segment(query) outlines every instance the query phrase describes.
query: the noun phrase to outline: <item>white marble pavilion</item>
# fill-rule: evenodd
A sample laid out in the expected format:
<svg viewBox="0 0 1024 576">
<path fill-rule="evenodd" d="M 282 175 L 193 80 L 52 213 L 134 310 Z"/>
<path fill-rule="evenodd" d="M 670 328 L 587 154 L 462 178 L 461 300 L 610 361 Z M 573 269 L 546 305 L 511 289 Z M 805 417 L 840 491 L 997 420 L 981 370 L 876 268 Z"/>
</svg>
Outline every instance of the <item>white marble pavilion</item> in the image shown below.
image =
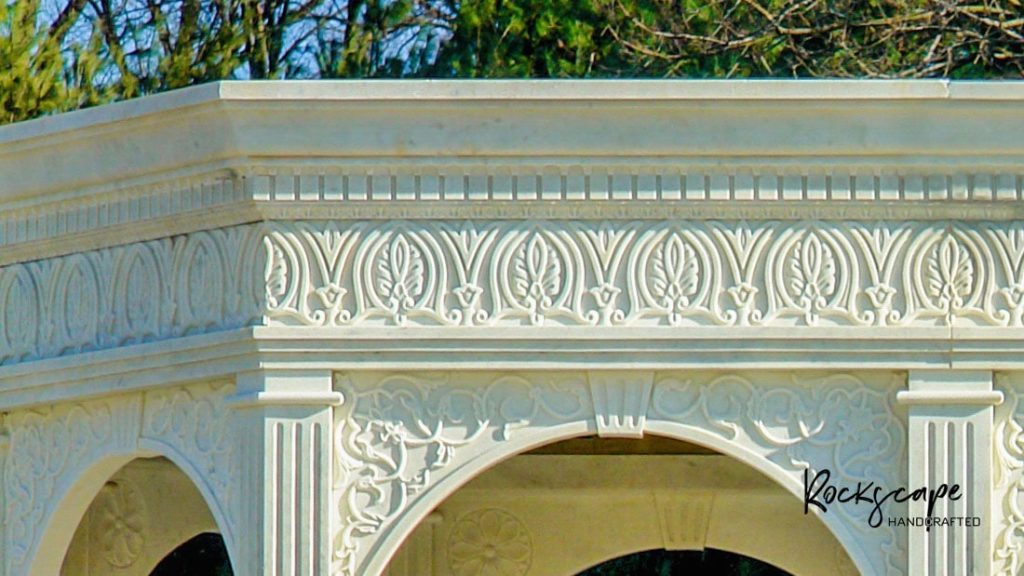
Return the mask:
<svg viewBox="0 0 1024 576">
<path fill-rule="evenodd" d="M 218 83 L 0 128 L 0 576 L 147 576 L 169 552 L 200 532 L 218 532 L 239 576 L 570 576 L 610 558 L 644 550 L 723 550 L 765 561 L 795 575 L 1016 576 L 1024 555 L 1024 84 L 927 81 L 363 81 Z"/>
</svg>

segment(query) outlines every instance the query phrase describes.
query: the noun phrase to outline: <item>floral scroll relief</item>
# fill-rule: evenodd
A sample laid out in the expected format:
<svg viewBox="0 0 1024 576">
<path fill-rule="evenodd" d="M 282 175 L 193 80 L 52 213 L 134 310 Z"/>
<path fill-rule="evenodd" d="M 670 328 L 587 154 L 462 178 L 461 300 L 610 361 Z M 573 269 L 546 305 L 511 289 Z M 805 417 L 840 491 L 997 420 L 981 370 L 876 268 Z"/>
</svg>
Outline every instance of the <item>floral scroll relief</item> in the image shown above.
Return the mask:
<svg viewBox="0 0 1024 576">
<path fill-rule="evenodd" d="M 15 412 L 7 418 L 10 447 L 5 474 L 5 497 L 7 526 L 6 541 L 6 568 L 12 573 L 20 573 L 31 559 L 31 553 L 62 494 L 83 470 L 103 454 L 110 452 L 131 453 L 135 449 L 141 406 L 137 396 L 131 396 Z"/>
<path fill-rule="evenodd" d="M 335 537 L 335 565 L 342 575 L 357 573 L 361 543 L 395 520 L 434 480 L 435 475 L 475 454 L 477 447 L 505 440 L 522 427 L 586 420 L 591 414 L 589 395 L 584 376 L 555 374 L 484 376 L 438 374 L 436 378 L 396 374 L 374 377 L 366 374 L 340 375 L 337 382 L 347 401 L 336 410 L 335 451 L 336 477 L 335 491 L 343 528 Z"/>
<path fill-rule="evenodd" d="M 996 515 L 996 523 L 993 528 L 995 540 L 994 560 L 995 572 L 1001 574 L 1019 574 L 1024 567 L 1024 380 L 1019 373 L 997 375 L 997 387 L 1004 395 L 1004 402 L 995 408 L 994 428 L 993 435 L 995 443 L 993 499 L 998 503 L 998 509 L 1001 513 Z"/>
<path fill-rule="evenodd" d="M 142 440 L 160 446 L 161 451 L 176 453 L 190 464 L 206 483 L 230 523 L 222 528 L 230 537 L 235 524 L 231 503 L 232 491 L 238 481 L 238 464 L 232 425 L 232 411 L 228 409 L 225 398 L 234 391 L 234 385 L 229 383 L 204 383 L 181 387 L 155 390 L 145 393 L 141 432 Z"/>
<path fill-rule="evenodd" d="M 495 450 L 524 428 L 535 429 L 559 424 L 592 422 L 597 412 L 586 373 L 534 374 L 450 373 L 401 374 L 353 373 L 339 376 L 336 385 L 347 399 L 335 412 L 335 496 L 341 529 L 334 535 L 335 567 L 340 574 L 356 574 L 384 530 L 393 524 L 433 485 L 486 450 Z M 854 484 L 860 480 L 887 486 L 905 485 L 905 466 L 881 463 L 906 462 L 905 428 L 893 400 L 903 381 L 890 374 L 841 375 L 796 379 L 779 374 L 656 373 L 646 420 L 690 427 L 701 433 L 712 433 L 790 474 L 795 484 L 801 483 L 803 471 L 830 468 L 836 481 Z M 839 506 L 830 511 L 863 542 L 885 552 L 874 556 L 879 573 L 902 574 L 906 547 L 905 534 L 888 527 L 869 528 L 866 511 Z"/>
<path fill-rule="evenodd" d="M 825 468 L 830 470 L 833 482 L 845 485 L 870 482 L 893 489 L 906 484 L 906 455 L 904 419 L 894 405 L 896 391 L 904 385 L 900 377 L 884 375 L 860 377 L 843 373 L 816 378 L 782 378 L 763 375 L 726 374 L 684 374 L 662 373 L 655 382 L 649 419 L 672 422 L 712 433 L 760 455 L 789 473 L 802 485 L 804 469 L 812 474 Z M 867 523 L 869 511 L 866 507 L 854 508 L 837 505 L 829 508 L 828 514 L 839 514 L 846 525 L 858 533 L 862 542 L 869 542 L 885 555 L 871 555 L 878 560 L 877 573 L 903 574 L 906 546 L 905 533 L 886 526 L 871 528 Z M 890 515 L 899 516 L 899 509 L 893 508 Z"/>
<path fill-rule="evenodd" d="M 832 222 L 655 221 L 417 222 L 372 223 L 303 222 L 271 224 L 264 240 L 269 324 L 324 326 L 379 325 L 758 326 L 904 326 L 911 325 L 1024 326 L 1024 222 L 986 223 L 971 226 L 942 222 Z"/>
</svg>

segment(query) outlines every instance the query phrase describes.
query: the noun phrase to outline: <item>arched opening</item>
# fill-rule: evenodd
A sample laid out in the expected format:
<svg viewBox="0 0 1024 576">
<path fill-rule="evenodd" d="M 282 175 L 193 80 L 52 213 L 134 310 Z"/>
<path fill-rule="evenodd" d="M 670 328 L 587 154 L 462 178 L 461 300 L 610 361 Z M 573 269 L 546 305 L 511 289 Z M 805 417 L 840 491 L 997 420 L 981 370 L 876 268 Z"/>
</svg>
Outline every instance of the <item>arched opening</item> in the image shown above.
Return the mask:
<svg viewBox="0 0 1024 576">
<path fill-rule="evenodd" d="M 702 551 L 680 551 L 652 550 L 630 554 L 609 560 L 581 572 L 575 576 L 791 576 L 787 572 L 759 560 L 730 552 L 712 549 L 706 549 Z"/>
<path fill-rule="evenodd" d="M 180 545 L 191 542 L 200 535 L 213 534 L 220 541 L 217 524 L 205 500 L 190 478 L 168 459 L 161 457 L 133 459 L 108 477 L 82 515 L 63 560 L 61 574 L 78 576 L 148 576 Z M 226 561 L 226 549 L 222 555 Z"/>
<path fill-rule="evenodd" d="M 389 576 L 437 573 L 467 576 L 484 573 L 541 576 L 567 576 L 583 573 L 612 559 L 653 550 L 667 550 L 670 555 L 694 552 L 699 559 L 720 554 L 752 559 L 757 567 L 774 566 L 765 576 L 858 573 L 841 544 L 816 515 L 804 515 L 801 502 L 779 484 L 743 462 L 700 445 L 649 434 L 640 439 L 581 437 L 542 446 L 508 459 L 479 474 L 450 495 L 411 533 L 389 565 Z"/>
</svg>

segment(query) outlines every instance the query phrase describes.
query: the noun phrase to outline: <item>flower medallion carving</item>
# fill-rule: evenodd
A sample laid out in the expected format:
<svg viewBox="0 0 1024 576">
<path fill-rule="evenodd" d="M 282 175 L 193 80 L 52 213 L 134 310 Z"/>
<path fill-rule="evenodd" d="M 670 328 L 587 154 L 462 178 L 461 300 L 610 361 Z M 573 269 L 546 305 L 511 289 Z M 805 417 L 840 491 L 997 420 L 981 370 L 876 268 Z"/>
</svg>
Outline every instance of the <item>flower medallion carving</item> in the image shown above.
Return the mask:
<svg viewBox="0 0 1024 576">
<path fill-rule="evenodd" d="M 131 482 L 125 479 L 121 479 L 115 482 L 108 482 L 97 496 L 95 502 L 97 527 L 99 528 L 99 542 L 102 555 L 109 565 L 120 568 L 131 566 L 139 556 L 145 543 L 145 532 L 149 521 L 144 500 Z"/>
<path fill-rule="evenodd" d="M 474 510 L 458 520 L 453 527 L 449 538 L 447 550 L 449 566 L 454 576 L 524 576 L 529 569 L 532 557 L 532 542 L 526 526 L 512 514 L 496 508 Z"/>
</svg>

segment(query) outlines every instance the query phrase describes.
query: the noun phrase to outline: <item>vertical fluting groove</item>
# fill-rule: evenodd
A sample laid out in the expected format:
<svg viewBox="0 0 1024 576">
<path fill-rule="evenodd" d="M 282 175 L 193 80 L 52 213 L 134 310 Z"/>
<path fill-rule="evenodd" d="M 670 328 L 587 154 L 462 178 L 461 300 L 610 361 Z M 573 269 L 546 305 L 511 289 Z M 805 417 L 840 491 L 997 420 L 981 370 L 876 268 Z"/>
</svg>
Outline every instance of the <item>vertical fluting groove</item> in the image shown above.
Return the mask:
<svg viewBox="0 0 1024 576">
<path fill-rule="evenodd" d="M 925 451 L 926 455 L 925 469 L 927 477 L 927 484 L 929 487 L 934 486 L 935 474 L 934 468 L 932 464 L 935 460 L 935 426 L 934 422 L 927 422 L 926 427 L 926 444 Z M 933 565 L 932 557 L 934 552 L 933 539 L 933 535 L 929 533 L 924 537 L 925 550 L 923 555 L 925 563 L 924 574 L 932 574 L 931 566 Z M 927 507 L 925 507 L 925 514 L 927 514 Z"/>
<path fill-rule="evenodd" d="M 312 504 L 310 518 L 311 524 L 310 529 L 311 547 L 310 545 L 312 574 L 321 575 L 320 555 L 321 529 L 323 501 L 321 478 L 321 471 L 325 470 L 321 454 L 322 431 L 320 422 L 315 422 L 312 428 L 310 438 L 311 455 L 310 462 L 310 472 L 312 495 Z"/>
<path fill-rule="evenodd" d="M 304 537 L 308 535 L 303 526 L 302 487 L 305 480 L 303 472 L 306 459 L 303 454 L 302 437 L 303 428 L 301 423 L 297 422 L 291 424 L 294 432 L 293 453 L 291 466 L 294 476 L 292 491 L 292 498 L 290 502 L 293 528 L 292 541 L 292 557 L 295 576 L 303 576 L 302 568 Z"/>
<path fill-rule="evenodd" d="M 929 484 L 929 489 L 934 490 L 945 481 L 947 475 L 945 454 L 946 456 L 948 448 L 948 439 L 946 423 L 932 423 L 935 436 L 932 448 L 932 480 Z M 943 574 L 947 565 L 948 552 L 945 538 L 946 532 L 942 527 L 932 526 L 930 533 L 934 553 L 933 558 L 934 574 Z M 929 515 L 926 508 L 926 515 L 931 516 L 940 513 L 944 504 L 936 501 L 937 510 L 933 510 Z"/>
<path fill-rule="evenodd" d="M 947 461 L 946 465 L 945 484 L 951 484 L 956 481 L 956 470 L 957 430 L 953 422 L 947 422 L 945 426 L 948 443 L 946 455 Z M 955 538 L 956 531 L 951 527 L 944 527 L 944 534 L 946 545 L 947 560 L 946 564 L 948 572 L 951 576 L 957 574 L 956 567 L 956 560 L 962 556 L 956 545 Z M 954 502 L 947 498 L 943 502 L 944 516 L 948 517 L 954 514 Z"/>
<path fill-rule="evenodd" d="M 275 533 L 270 540 L 271 548 L 273 572 L 274 576 L 283 576 L 284 566 L 280 547 L 284 537 L 284 524 L 281 488 L 283 480 L 283 471 L 284 425 L 280 422 L 273 424 L 273 443 L 274 449 L 273 460 L 273 479 L 271 485 L 266 488 L 273 499 L 273 507 Z"/>
<path fill-rule="evenodd" d="M 975 516 L 974 479 L 971 473 L 975 452 L 974 448 L 975 438 L 973 422 L 967 422 L 965 429 L 965 446 L 967 450 L 963 461 L 964 469 L 963 490 L 966 507 L 964 516 L 969 517 Z M 966 567 L 970 569 L 974 564 L 974 551 L 976 539 L 973 528 L 964 530 L 966 534 L 965 543 L 966 550 L 964 555 Z M 988 500 L 982 505 L 989 505 Z"/>
</svg>

